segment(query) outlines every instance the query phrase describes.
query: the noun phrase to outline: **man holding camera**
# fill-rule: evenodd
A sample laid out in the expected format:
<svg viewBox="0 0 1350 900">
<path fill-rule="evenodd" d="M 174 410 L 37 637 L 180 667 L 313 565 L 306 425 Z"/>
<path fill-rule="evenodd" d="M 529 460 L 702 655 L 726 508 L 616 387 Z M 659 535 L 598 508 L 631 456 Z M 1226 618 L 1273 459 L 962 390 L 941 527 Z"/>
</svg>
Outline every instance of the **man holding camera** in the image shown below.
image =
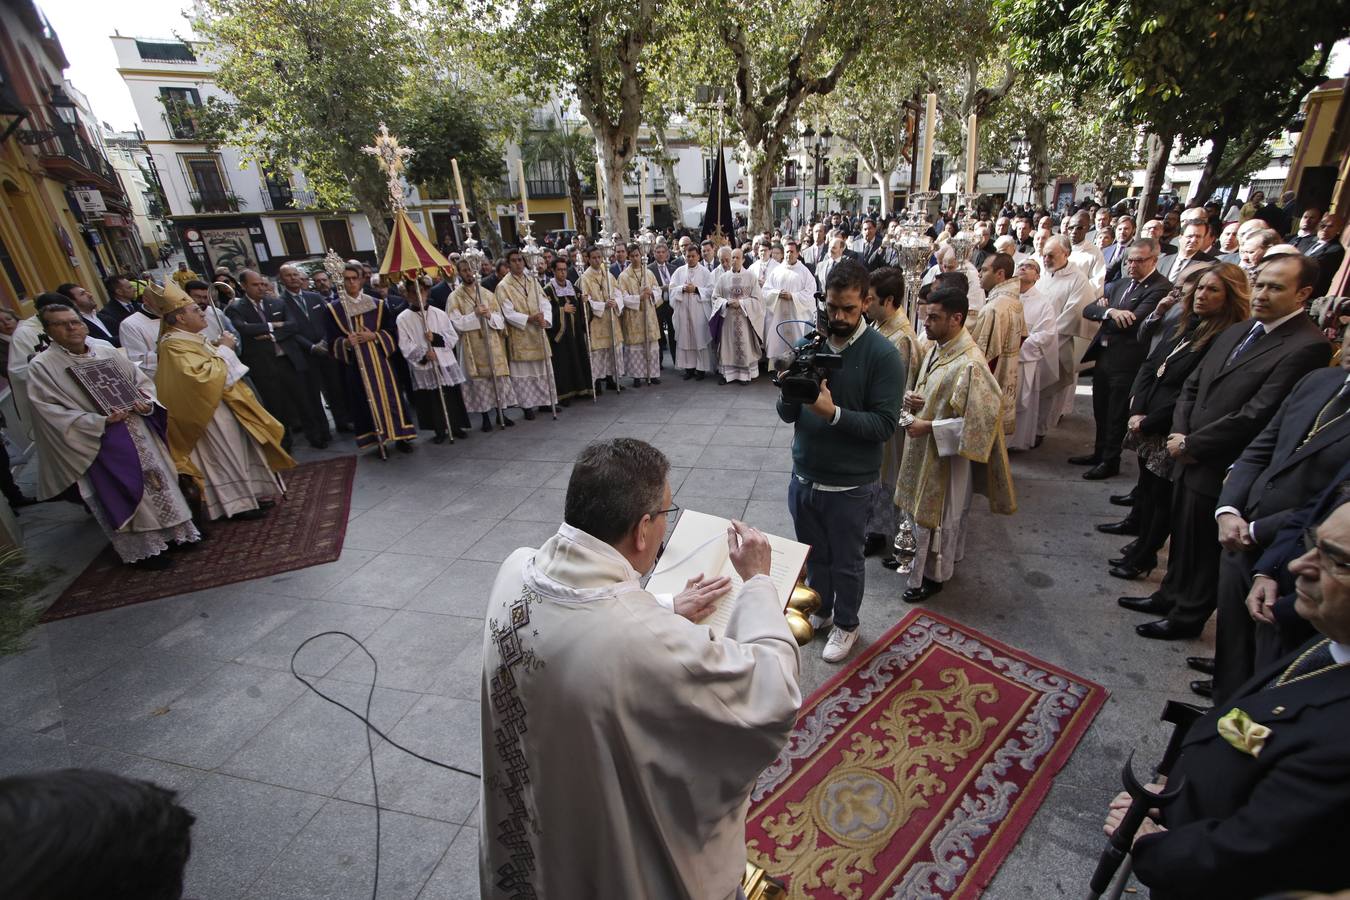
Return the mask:
<svg viewBox="0 0 1350 900">
<path fill-rule="evenodd" d="M 813 402 L 781 396 L 776 407 L 781 420 L 795 424 L 788 500 L 797 540 L 812 547 L 807 563 L 809 584 L 821 595 L 822 608 L 810 619 L 818 631 L 834 625 L 822 657 L 833 664 L 845 660 L 855 644 L 864 584 L 864 536 L 874 484 L 879 480 L 883 447 L 895 430 L 906 383 L 905 366 L 896 348 L 875 329 L 869 329 L 862 315 L 870 287 L 868 270 L 855 259 L 842 259 L 830 269 L 826 282 L 826 336 L 818 350 L 838 354 L 839 364 L 822 384 Z"/>
</svg>

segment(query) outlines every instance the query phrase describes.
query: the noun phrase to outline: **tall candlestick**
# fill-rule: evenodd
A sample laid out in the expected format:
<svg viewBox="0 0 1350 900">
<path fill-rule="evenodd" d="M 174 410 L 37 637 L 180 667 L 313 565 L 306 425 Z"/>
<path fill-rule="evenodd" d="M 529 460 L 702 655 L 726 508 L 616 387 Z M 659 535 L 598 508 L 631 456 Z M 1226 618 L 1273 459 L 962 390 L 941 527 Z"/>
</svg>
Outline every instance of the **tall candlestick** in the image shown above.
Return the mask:
<svg viewBox="0 0 1350 900">
<path fill-rule="evenodd" d="M 638 212 L 639 224 L 640 229 L 646 220 L 646 200 L 645 185 L 647 174 L 647 165 L 645 160 L 643 160 L 639 170 L 639 208 Z"/>
<path fill-rule="evenodd" d="M 469 215 L 464 190 L 456 157 L 451 159 L 453 175 L 457 190 L 461 214 L 467 222 Z"/>
<path fill-rule="evenodd" d="M 604 196 L 604 189 L 602 173 L 600 161 L 596 160 L 596 181 L 597 203 L 602 222 L 606 215 L 606 210 Z"/>
<path fill-rule="evenodd" d="M 520 185 L 520 194 L 523 206 L 524 220 L 528 221 L 530 218 L 528 205 L 529 201 L 525 176 L 525 172 L 522 159 L 518 157 L 516 161 L 518 177 Z"/>
<path fill-rule="evenodd" d="M 931 180 L 932 160 L 936 134 L 937 97 L 935 93 L 928 93 L 926 99 L 925 136 L 925 142 L 922 160 L 922 191 L 926 193 L 932 189 Z"/>
<path fill-rule="evenodd" d="M 976 193 L 976 178 L 978 147 L 977 122 L 977 116 L 973 113 L 969 116 L 968 123 L 967 157 L 966 176 L 966 193 L 972 195 Z"/>
</svg>

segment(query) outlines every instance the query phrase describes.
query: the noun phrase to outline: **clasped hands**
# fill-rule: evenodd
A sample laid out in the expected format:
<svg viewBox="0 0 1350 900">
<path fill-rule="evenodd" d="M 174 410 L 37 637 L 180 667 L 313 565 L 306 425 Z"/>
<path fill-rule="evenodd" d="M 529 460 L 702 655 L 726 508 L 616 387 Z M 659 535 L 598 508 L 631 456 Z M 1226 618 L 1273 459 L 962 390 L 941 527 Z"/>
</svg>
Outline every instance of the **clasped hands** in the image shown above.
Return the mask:
<svg viewBox="0 0 1350 900">
<path fill-rule="evenodd" d="M 153 407 L 149 401 L 143 400 L 139 400 L 129 409 L 123 409 L 114 411 L 106 416 L 106 424 L 115 424 L 127 420 L 133 412 L 143 416 L 152 413 Z"/>
<path fill-rule="evenodd" d="M 903 409 L 909 412 L 917 414 L 923 407 L 926 401 L 923 394 L 917 391 L 907 391 L 902 402 Z M 906 428 L 906 434 L 911 437 L 919 437 L 928 435 L 932 433 L 932 421 L 916 418 Z"/>
<path fill-rule="evenodd" d="M 732 520 L 727 535 L 730 561 L 743 582 L 757 575 L 770 573 L 772 550 L 767 538 L 762 532 L 738 520 Z M 699 622 L 710 614 L 717 601 L 723 596 L 730 585 L 730 578 L 725 575 L 706 580 L 702 573 L 686 582 L 686 588 L 674 596 L 674 612 L 694 622 Z"/>
</svg>

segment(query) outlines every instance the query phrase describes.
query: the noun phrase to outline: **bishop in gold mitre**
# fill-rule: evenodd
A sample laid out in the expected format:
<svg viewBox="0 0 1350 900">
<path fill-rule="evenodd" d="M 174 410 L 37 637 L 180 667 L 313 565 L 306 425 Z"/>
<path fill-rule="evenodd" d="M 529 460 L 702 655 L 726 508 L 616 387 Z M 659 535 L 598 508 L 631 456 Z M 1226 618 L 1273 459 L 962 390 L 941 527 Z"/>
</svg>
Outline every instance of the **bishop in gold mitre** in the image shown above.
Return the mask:
<svg viewBox="0 0 1350 900">
<path fill-rule="evenodd" d="M 159 364 L 154 378 L 159 398 L 168 411 L 168 440 L 170 453 L 190 500 L 196 499 L 207 518 L 259 518 L 284 494 L 284 484 L 275 472 L 295 467 L 293 459 L 281 448 L 284 426 L 265 410 L 243 378 L 248 370 L 229 347 L 212 345 L 203 334 L 207 324 L 204 311 L 175 284 L 151 285 L 142 299 L 160 318 Z"/>
</svg>

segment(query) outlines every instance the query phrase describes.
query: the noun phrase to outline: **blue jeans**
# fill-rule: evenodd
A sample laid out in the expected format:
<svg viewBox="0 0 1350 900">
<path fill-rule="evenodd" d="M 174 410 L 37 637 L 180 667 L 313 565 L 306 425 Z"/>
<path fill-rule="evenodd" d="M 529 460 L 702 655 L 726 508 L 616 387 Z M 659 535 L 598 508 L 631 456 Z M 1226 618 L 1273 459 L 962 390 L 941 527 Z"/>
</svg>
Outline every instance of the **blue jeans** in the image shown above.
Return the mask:
<svg viewBox="0 0 1350 900">
<path fill-rule="evenodd" d="M 864 485 L 844 491 L 823 491 L 803 482 L 793 474 L 789 482 L 788 503 L 798 541 L 812 547 L 807 562 L 808 584 L 821 595 L 822 605 L 819 615 L 833 615 L 835 626 L 851 631 L 857 627 L 865 577 L 864 534 L 873 493 L 873 485 Z"/>
</svg>

